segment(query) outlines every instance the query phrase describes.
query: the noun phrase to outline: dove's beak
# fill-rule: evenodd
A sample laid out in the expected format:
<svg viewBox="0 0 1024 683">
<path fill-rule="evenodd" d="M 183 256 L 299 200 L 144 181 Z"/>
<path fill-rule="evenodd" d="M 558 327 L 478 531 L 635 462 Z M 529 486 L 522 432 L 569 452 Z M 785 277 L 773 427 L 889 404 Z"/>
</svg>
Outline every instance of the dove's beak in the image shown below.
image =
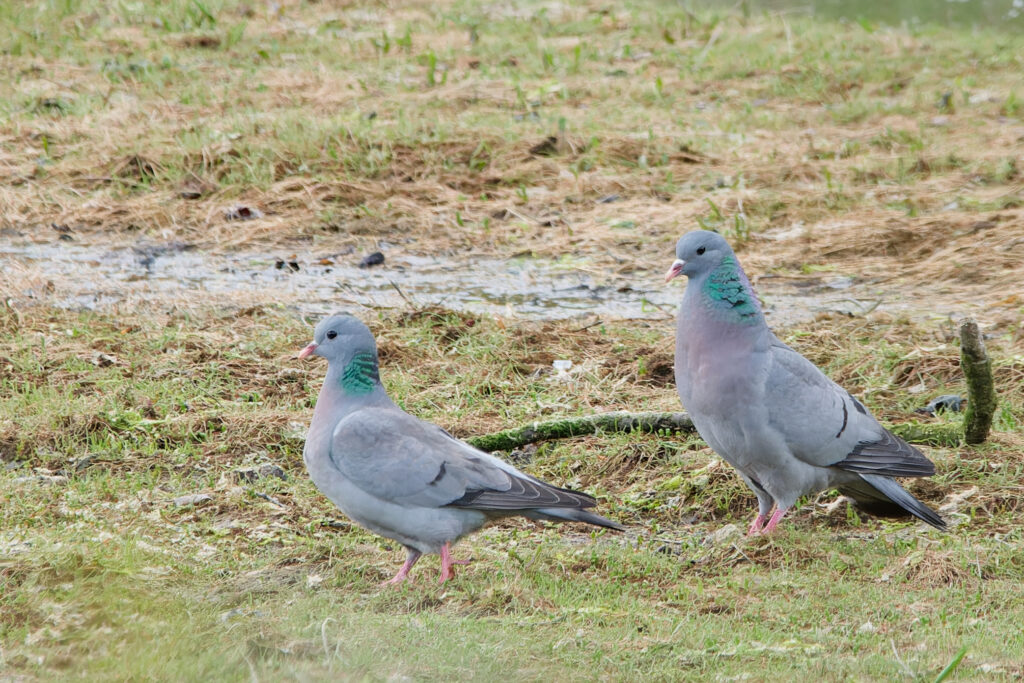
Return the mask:
<svg viewBox="0 0 1024 683">
<path fill-rule="evenodd" d="M 314 353 L 317 348 L 317 344 L 311 343 L 300 351 L 298 354 L 298 359 L 304 359 L 310 356 Z"/>
<path fill-rule="evenodd" d="M 683 260 L 676 259 L 667 271 L 665 281 L 667 283 L 677 277 L 681 272 L 685 264 Z"/>
</svg>

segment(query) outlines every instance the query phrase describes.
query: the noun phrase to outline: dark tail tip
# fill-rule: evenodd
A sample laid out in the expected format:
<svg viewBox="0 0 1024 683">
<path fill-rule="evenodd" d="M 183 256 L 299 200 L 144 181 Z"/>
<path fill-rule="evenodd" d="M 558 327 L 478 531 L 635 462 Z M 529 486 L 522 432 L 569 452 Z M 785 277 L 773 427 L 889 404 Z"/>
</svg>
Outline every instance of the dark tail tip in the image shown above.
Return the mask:
<svg viewBox="0 0 1024 683">
<path fill-rule="evenodd" d="M 892 479 L 888 477 L 863 473 L 859 473 L 860 477 L 874 488 L 878 493 L 907 512 L 940 531 L 948 531 L 947 524 L 936 512 L 913 496 Z"/>
<path fill-rule="evenodd" d="M 588 523 L 592 524 L 618 532 L 624 532 L 627 527 L 607 519 L 599 517 L 597 520 L 592 521 L 588 520 Z"/>
<path fill-rule="evenodd" d="M 624 531 L 625 527 L 615 522 L 596 514 L 585 511 L 577 511 L 576 521 L 582 522 L 616 531 Z"/>
<path fill-rule="evenodd" d="M 566 508 L 542 508 L 531 511 L 526 516 L 536 519 L 545 519 L 549 521 L 571 521 L 585 523 L 617 531 L 624 531 L 625 527 L 615 522 L 594 513 L 585 510 Z"/>
</svg>

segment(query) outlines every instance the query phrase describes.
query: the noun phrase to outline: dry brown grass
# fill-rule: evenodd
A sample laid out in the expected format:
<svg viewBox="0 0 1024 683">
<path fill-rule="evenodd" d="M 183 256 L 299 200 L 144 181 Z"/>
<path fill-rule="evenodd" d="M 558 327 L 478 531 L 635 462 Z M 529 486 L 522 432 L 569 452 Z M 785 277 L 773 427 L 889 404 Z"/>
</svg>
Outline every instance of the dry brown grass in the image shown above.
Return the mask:
<svg viewBox="0 0 1024 683">
<path fill-rule="evenodd" d="M 680 69 L 679 56 L 704 49 L 712 31 L 695 17 L 661 18 L 655 13 L 605 14 L 581 62 L 568 68 L 581 36 L 523 32 L 518 42 L 473 41 L 469 31 L 438 19 L 438 7 L 423 2 L 388 8 L 284 2 L 274 11 L 231 5 L 221 22 L 246 20 L 244 42 L 225 48 L 221 32 L 155 32 L 144 24 L 99 11 L 84 23 L 105 26 L 102 33 L 76 46 L 81 63 L 53 54 L 3 58 L 21 80 L 3 93 L 29 102 L 0 123 L 0 164 L 12 179 L 0 189 L 0 228 L 47 240 L 49 224 L 66 225 L 89 241 L 133 242 L 140 236 L 183 239 L 213 249 L 307 241 L 367 245 L 386 240 L 420 252 L 583 254 L 598 268 L 624 271 L 666 261 L 674 239 L 707 213 L 709 197 L 728 215 L 746 214 L 753 238 L 739 249 L 753 274 L 822 264 L 907 294 L 970 300 L 991 324 L 1015 329 L 1022 303 L 1014 298 L 1024 277 L 1024 218 L 1019 163 L 1024 133 L 1004 102 L 1014 86 L 1003 62 L 957 57 L 958 45 L 936 59 L 934 37 L 891 31 L 844 36 L 887 66 L 870 82 L 854 56 L 832 58 L 813 72 L 793 56 L 775 69 L 755 67 L 762 55 L 744 53 L 753 43 L 794 54 L 792 28 L 774 17 L 750 22 L 730 16 L 703 73 Z M 973 81 L 972 103 L 937 113 L 931 99 L 954 78 Z M 584 21 L 605 9 L 587 4 L 547 8 L 551 22 Z M 249 78 L 236 65 L 269 41 L 280 41 L 284 53 L 258 63 Z M 399 39 L 404 26 L 414 26 L 412 49 L 374 47 L 382 32 Z M 345 28 L 344 59 L 329 38 L 309 36 L 332 21 Z M 425 86 L 424 46 L 438 54 L 441 82 Z M 236 204 L 259 208 L 264 217 L 244 222 L 227 220 L 225 211 Z M 162 47 L 178 58 L 166 73 L 152 67 Z M 559 65 L 554 71 L 537 66 L 533 50 L 550 52 Z M 631 31 L 634 58 L 613 47 Z M 669 45 L 646 22 L 681 34 Z M 629 231 L 612 227 L 622 217 L 636 224 Z M 201 83 L 225 83 L 221 88 L 201 93 Z M 566 132 L 551 129 L 559 117 L 569 122 Z M 613 204 L 594 203 L 608 194 L 619 196 Z M 608 77 L 617 68 L 630 77 Z M 660 79 L 660 98 L 650 89 Z"/>
</svg>

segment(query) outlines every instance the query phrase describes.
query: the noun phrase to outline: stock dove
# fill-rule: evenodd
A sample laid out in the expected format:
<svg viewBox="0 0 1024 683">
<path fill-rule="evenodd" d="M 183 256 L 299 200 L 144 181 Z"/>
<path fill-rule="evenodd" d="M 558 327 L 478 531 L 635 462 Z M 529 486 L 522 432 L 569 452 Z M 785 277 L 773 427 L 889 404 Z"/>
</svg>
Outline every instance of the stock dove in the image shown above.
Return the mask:
<svg viewBox="0 0 1024 683">
<path fill-rule="evenodd" d="M 623 527 L 587 510 L 596 504 L 592 496 L 543 483 L 499 459 L 461 442 L 439 427 L 407 414 L 390 399 L 379 379 L 377 347 L 368 327 L 351 315 L 335 315 L 322 320 L 315 329 L 314 341 L 301 351 L 298 357 L 321 356 L 328 361 L 327 374 L 315 407 L 304 450 L 304 462 L 316 487 L 351 519 L 375 533 L 396 540 L 406 548 L 407 560 L 389 584 L 401 583 L 423 553 L 441 554 L 441 583 L 454 577 L 451 545 L 496 518 L 519 515 L 536 520 L 582 522 L 619 531 Z"/>
<path fill-rule="evenodd" d="M 768 327 L 750 283 L 725 238 L 711 231 L 692 231 L 677 241 L 676 259 L 666 274 L 666 283 L 681 274 L 690 278 L 679 309 L 675 356 L 675 375 L 678 392 L 700 435 L 726 461 L 734 467 L 759 500 L 758 514 L 749 528 L 749 535 L 771 532 L 799 497 L 836 487 L 870 512 L 878 514 L 909 513 L 938 529 L 946 529 L 941 517 L 902 488 L 892 477 L 924 477 L 935 473 L 934 465 L 915 448 L 881 426 L 862 403 L 823 374 L 817 367 L 777 338 Z"/>
</svg>

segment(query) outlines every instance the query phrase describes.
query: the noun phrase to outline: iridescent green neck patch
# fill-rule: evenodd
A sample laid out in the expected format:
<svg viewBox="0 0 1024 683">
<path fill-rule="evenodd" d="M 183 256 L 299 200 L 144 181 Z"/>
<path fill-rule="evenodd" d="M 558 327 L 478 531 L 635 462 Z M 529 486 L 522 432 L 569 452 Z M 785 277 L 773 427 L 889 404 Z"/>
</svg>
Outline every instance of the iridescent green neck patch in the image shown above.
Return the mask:
<svg viewBox="0 0 1024 683">
<path fill-rule="evenodd" d="M 376 354 L 364 352 L 356 354 L 343 370 L 341 378 L 341 386 L 346 393 L 354 395 L 362 395 L 371 392 L 379 381 L 379 374 Z"/>
<path fill-rule="evenodd" d="M 760 319 L 760 307 L 733 257 L 726 257 L 718 267 L 710 273 L 703 285 L 702 290 L 711 305 L 710 307 L 731 322 L 742 324 L 756 324 Z"/>
</svg>

